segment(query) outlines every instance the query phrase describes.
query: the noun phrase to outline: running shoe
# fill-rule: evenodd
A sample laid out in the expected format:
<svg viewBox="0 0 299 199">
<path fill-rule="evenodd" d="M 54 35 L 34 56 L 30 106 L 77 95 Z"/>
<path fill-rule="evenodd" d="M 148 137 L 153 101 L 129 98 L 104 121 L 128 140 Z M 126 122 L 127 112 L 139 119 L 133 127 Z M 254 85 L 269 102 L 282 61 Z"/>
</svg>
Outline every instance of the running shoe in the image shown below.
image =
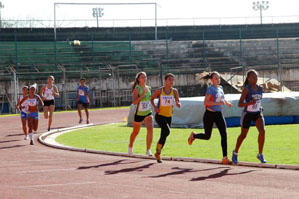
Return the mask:
<svg viewBox="0 0 299 199">
<path fill-rule="evenodd" d="M 132 147 L 128 147 L 128 153 L 131 157 L 132 156 L 134 155 L 133 150 L 133 148 Z"/>
<path fill-rule="evenodd" d="M 264 159 L 263 154 L 257 154 L 257 160 L 258 158 L 261 162 L 262 163 L 266 163 L 268 162 Z"/>
<path fill-rule="evenodd" d="M 86 124 L 89 124 L 89 120 L 88 121 L 87 119 Z"/>
<path fill-rule="evenodd" d="M 195 133 L 193 132 L 192 131 L 188 139 L 188 144 L 191 145 L 192 145 L 192 144 L 195 139 L 194 137 Z"/>
<path fill-rule="evenodd" d="M 234 153 L 236 152 L 233 150 L 232 155 L 232 163 L 235 165 L 239 164 L 238 163 L 238 153 Z"/>
<path fill-rule="evenodd" d="M 48 127 L 48 131 L 52 130 L 50 129 L 52 128 Z"/>
<path fill-rule="evenodd" d="M 146 151 L 146 155 L 149 156 L 153 156 L 153 155 L 150 149 L 149 149 L 147 150 Z"/>
<path fill-rule="evenodd" d="M 79 122 L 79 124 L 81 124 L 83 120 L 84 119 L 80 119 Z"/>
<path fill-rule="evenodd" d="M 159 153 L 155 153 L 155 157 L 158 163 L 162 163 L 161 154 Z"/>
<path fill-rule="evenodd" d="M 30 142 L 30 145 L 34 145 L 34 143 L 32 139 Z"/>
<path fill-rule="evenodd" d="M 28 140 L 29 138 L 27 134 L 24 138 L 24 140 Z"/>
<path fill-rule="evenodd" d="M 233 164 L 232 163 L 232 162 L 228 157 L 224 157 L 222 160 L 222 164 L 229 165 Z"/>
</svg>

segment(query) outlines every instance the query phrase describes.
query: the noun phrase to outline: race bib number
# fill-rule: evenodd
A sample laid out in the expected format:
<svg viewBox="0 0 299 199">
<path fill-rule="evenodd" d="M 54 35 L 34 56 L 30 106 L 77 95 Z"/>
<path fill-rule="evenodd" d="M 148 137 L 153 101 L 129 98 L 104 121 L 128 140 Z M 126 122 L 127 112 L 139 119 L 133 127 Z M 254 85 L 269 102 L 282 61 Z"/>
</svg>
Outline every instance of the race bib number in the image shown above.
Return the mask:
<svg viewBox="0 0 299 199">
<path fill-rule="evenodd" d="M 79 95 L 81 96 L 85 96 L 85 94 L 84 90 L 80 89 L 79 90 Z"/>
<path fill-rule="evenodd" d="M 173 104 L 174 97 L 172 96 L 162 96 L 161 103 L 162 106 L 172 106 Z"/>
<path fill-rule="evenodd" d="M 256 112 L 260 111 L 261 105 L 261 100 L 257 100 L 255 104 L 251 105 L 250 105 L 247 107 L 247 111 L 252 112 Z"/>
<path fill-rule="evenodd" d="M 138 111 L 143 111 L 141 112 L 148 111 L 150 108 L 150 102 L 148 101 L 143 101 L 145 102 L 140 102 L 139 105 Z"/>
</svg>

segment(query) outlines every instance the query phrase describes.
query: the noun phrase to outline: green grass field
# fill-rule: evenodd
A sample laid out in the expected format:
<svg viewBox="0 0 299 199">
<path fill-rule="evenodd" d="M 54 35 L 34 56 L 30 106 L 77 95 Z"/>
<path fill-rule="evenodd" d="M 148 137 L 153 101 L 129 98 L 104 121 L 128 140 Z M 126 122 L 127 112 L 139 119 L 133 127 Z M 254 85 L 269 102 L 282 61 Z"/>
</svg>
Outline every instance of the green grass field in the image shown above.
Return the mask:
<svg viewBox="0 0 299 199">
<path fill-rule="evenodd" d="M 127 152 L 129 137 L 133 127 L 127 127 L 125 123 L 119 123 L 93 127 L 87 129 L 79 130 L 64 134 L 58 137 L 56 141 L 62 144 L 75 147 L 109 151 L 118 152 Z M 276 125 L 266 126 L 266 137 L 264 149 L 264 155 L 269 164 L 282 164 L 299 165 L 299 124 L 294 124 L 292 125 Z M 220 141 L 220 137 L 218 129 L 213 129 L 212 138 L 208 141 L 195 139 L 192 146 L 188 146 L 187 139 L 191 131 L 202 132 L 204 129 L 184 129 L 172 128 L 170 136 L 169 136 L 162 152 L 162 156 L 183 157 L 203 158 L 214 159 L 221 159 L 222 155 Z M 258 147 L 257 141 L 258 133 L 255 127 L 251 127 L 247 137 L 244 141 L 239 152 L 239 161 L 252 162 L 259 162 L 256 158 Z M 145 154 L 145 148 L 146 129 L 142 128 L 135 141 L 134 148 L 134 154 Z M 238 136 L 240 132 L 240 127 L 228 128 L 228 154 L 230 158 Z M 155 152 L 156 143 L 160 136 L 160 128 L 155 128 L 152 148 L 152 152 Z"/>
</svg>

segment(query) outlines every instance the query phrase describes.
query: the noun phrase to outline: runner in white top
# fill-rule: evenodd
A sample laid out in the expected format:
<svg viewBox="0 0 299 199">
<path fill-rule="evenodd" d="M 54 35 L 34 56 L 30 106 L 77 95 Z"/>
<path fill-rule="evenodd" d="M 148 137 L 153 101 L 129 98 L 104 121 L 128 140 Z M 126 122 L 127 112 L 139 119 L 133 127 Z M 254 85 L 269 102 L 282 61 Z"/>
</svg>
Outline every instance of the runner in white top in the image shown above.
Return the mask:
<svg viewBox="0 0 299 199">
<path fill-rule="evenodd" d="M 22 94 L 18 99 L 17 106 L 16 104 L 16 109 L 19 109 L 21 112 L 21 119 L 23 132 L 25 137 L 24 139 L 26 140 L 28 139 L 27 126 L 26 127 L 27 120 L 28 104 L 27 100 L 25 101 L 21 104 L 20 103 L 21 100 L 26 96 L 27 96 L 28 92 L 28 88 L 27 86 L 23 86 L 22 90 Z"/>
<path fill-rule="evenodd" d="M 49 118 L 48 125 L 48 131 L 50 131 L 51 127 L 53 114 L 55 107 L 55 97 L 59 97 L 59 93 L 57 88 L 56 85 L 53 84 L 55 79 L 54 76 L 49 76 L 48 79 L 48 83 L 42 87 L 41 92 L 40 94 L 44 103 L 43 112 L 44 110 L 44 118 L 47 119 Z"/>
</svg>

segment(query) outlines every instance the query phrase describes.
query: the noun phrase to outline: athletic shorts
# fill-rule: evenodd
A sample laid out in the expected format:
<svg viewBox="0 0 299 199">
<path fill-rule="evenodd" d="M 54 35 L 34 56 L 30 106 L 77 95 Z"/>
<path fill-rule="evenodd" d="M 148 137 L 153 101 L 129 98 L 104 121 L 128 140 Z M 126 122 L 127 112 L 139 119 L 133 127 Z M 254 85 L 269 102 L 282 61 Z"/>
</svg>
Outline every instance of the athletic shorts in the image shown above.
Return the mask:
<svg viewBox="0 0 299 199">
<path fill-rule="evenodd" d="M 38 121 L 39 117 L 39 113 L 37 112 L 30 112 L 28 115 L 28 117 L 30 117 L 34 119 L 37 119 Z"/>
<path fill-rule="evenodd" d="M 44 101 L 44 106 L 46 106 L 55 105 L 55 101 L 53 100 L 44 100 L 43 103 Z"/>
<path fill-rule="evenodd" d="M 135 122 L 142 122 L 146 117 L 151 115 L 151 113 L 148 114 L 144 116 L 140 116 L 135 114 L 134 119 Z"/>
<path fill-rule="evenodd" d="M 247 129 L 249 129 L 250 126 L 252 121 L 255 122 L 258 120 L 256 119 L 263 118 L 263 114 L 260 112 L 244 112 L 246 111 L 242 112 L 241 123 L 242 128 Z"/>
<path fill-rule="evenodd" d="M 21 118 L 27 119 L 28 115 L 27 117 L 27 113 L 22 111 L 21 114 Z"/>
<path fill-rule="evenodd" d="M 77 103 L 77 105 L 81 104 L 84 108 L 88 108 L 89 107 L 89 103 L 85 102 L 79 100 Z"/>
</svg>

